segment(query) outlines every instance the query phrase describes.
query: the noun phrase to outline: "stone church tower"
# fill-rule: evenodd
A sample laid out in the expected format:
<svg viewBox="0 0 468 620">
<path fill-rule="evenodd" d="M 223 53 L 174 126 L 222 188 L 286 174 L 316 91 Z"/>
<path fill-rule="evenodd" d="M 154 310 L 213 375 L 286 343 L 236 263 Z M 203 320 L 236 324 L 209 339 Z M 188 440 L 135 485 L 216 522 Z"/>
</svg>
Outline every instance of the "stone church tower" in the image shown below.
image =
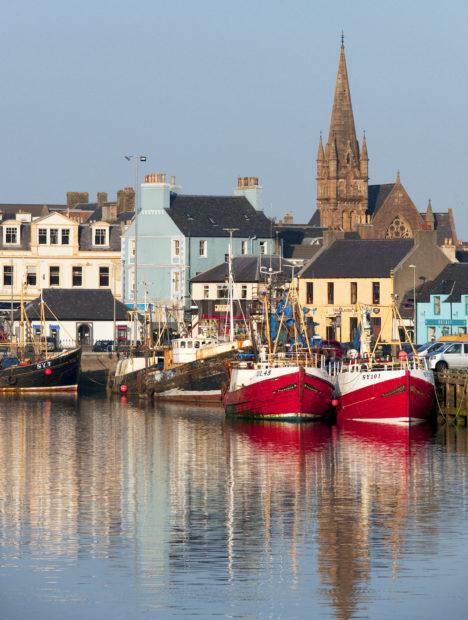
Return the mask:
<svg viewBox="0 0 468 620">
<path fill-rule="evenodd" d="M 356 135 L 346 63 L 344 45 L 342 40 L 337 78 L 328 139 L 325 149 L 320 136 L 317 158 L 317 207 L 320 217 L 320 227 L 338 229 L 349 232 L 357 230 L 358 225 L 366 223 L 366 213 L 368 206 L 368 158 L 366 141 L 364 136 L 361 151 Z"/>
</svg>

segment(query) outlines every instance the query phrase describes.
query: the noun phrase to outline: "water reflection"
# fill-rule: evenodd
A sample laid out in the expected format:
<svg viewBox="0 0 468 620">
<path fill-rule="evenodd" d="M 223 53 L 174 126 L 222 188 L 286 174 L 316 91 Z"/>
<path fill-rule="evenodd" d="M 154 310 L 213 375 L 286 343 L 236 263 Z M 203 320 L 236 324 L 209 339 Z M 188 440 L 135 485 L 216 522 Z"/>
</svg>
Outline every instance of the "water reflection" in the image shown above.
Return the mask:
<svg viewBox="0 0 468 620">
<path fill-rule="evenodd" d="M 228 601 L 240 618 L 256 614 L 307 618 L 313 609 L 323 617 L 350 618 L 364 613 L 378 604 L 382 579 L 408 583 L 408 561 L 436 558 L 439 541 L 447 527 L 460 527 L 466 495 L 466 462 L 468 435 L 465 429 L 446 428 L 437 433 L 425 425 L 412 430 L 351 424 L 337 428 L 321 424 L 226 422 L 219 412 L 166 405 L 159 410 L 139 408 L 125 399 L 27 399 L 2 401 L 0 425 L 0 578 L 7 576 L 20 595 L 22 577 L 32 572 L 45 574 L 39 580 L 41 596 L 60 616 L 60 600 L 79 609 L 85 597 L 101 604 L 104 618 L 114 614 L 118 605 L 135 616 L 149 609 L 206 615 L 225 612 Z M 94 575 L 110 574 L 110 596 L 94 588 L 87 567 L 92 559 Z M 31 606 L 40 605 L 37 591 L 29 592 Z M 414 581 L 414 596 L 420 596 L 421 583 Z M 70 570 L 80 578 L 70 582 Z"/>
</svg>

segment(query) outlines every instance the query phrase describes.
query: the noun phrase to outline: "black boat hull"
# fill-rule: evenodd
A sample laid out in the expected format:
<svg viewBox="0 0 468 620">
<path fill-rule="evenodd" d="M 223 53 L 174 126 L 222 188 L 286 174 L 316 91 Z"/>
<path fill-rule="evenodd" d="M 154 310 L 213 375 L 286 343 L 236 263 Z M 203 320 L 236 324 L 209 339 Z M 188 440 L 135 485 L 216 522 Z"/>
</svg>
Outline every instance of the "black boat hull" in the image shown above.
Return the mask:
<svg viewBox="0 0 468 620">
<path fill-rule="evenodd" d="M 189 391 L 207 391 L 220 390 L 223 384 L 227 383 L 229 378 L 228 375 L 227 363 L 237 355 L 239 351 L 230 351 L 205 359 L 192 362 L 164 371 L 155 371 L 146 373 L 144 380 L 146 393 L 151 397 L 157 398 L 158 394 L 174 389 Z"/>
<path fill-rule="evenodd" d="M 0 393 L 25 392 L 77 392 L 80 371 L 81 349 L 73 349 L 45 359 L 24 365 L 16 365 L 0 370 Z"/>
</svg>

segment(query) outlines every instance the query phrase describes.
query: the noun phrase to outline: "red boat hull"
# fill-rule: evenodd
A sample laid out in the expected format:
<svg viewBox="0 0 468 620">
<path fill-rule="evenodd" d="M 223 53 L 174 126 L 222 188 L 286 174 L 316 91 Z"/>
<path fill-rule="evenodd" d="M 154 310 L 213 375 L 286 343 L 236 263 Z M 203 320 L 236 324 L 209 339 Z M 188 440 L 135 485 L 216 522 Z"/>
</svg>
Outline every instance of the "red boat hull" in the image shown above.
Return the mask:
<svg viewBox="0 0 468 620">
<path fill-rule="evenodd" d="M 324 417 L 330 409 L 333 391 L 333 387 L 331 383 L 301 367 L 292 372 L 288 372 L 272 378 L 264 378 L 250 385 L 244 385 L 225 394 L 224 399 L 225 410 L 228 415 L 243 417 L 254 417 L 264 419 L 311 419 Z"/>
<path fill-rule="evenodd" d="M 392 424 L 412 425 L 420 423 L 430 418 L 434 410 L 435 396 L 434 383 L 422 376 L 415 376 L 410 371 L 406 370 L 386 380 L 381 380 L 359 387 L 357 382 L 356 389 L 349 389 L 341 393 L 337 410 L 337 422 L 350 420 Z"/>
</svg>

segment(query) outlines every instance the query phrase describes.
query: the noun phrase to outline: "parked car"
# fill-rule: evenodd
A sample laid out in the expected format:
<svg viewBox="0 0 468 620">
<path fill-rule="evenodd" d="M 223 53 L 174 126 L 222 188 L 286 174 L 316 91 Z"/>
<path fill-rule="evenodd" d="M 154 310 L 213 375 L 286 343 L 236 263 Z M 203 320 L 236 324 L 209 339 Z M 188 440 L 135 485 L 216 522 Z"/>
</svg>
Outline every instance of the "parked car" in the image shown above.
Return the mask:
<svg viewBox="0 0 468 620">
<path fill-rule="evenodd" d="M 114 347 L 114 341 L 112 340 L 97 340 L 93 346 L 92 351 L 95 352 L 112 352 Z"/>
<path fill-rule="evenodd" d="M 428 357 L 433 354 L 442 349 L 448 343 L 444 342 L 432 341 L 418 346 L 416 349 L 418 356 L 422 358 L 424 357 Z"/>
<path fill-rule="evenodd" d="M 441 372 L 449 368 L 468 368 L 468 342 L 452 342 L 454 341 L 441 343 L 443 346 L 427 356 L 429 367 L 437 372 Z"/>
</svg>

